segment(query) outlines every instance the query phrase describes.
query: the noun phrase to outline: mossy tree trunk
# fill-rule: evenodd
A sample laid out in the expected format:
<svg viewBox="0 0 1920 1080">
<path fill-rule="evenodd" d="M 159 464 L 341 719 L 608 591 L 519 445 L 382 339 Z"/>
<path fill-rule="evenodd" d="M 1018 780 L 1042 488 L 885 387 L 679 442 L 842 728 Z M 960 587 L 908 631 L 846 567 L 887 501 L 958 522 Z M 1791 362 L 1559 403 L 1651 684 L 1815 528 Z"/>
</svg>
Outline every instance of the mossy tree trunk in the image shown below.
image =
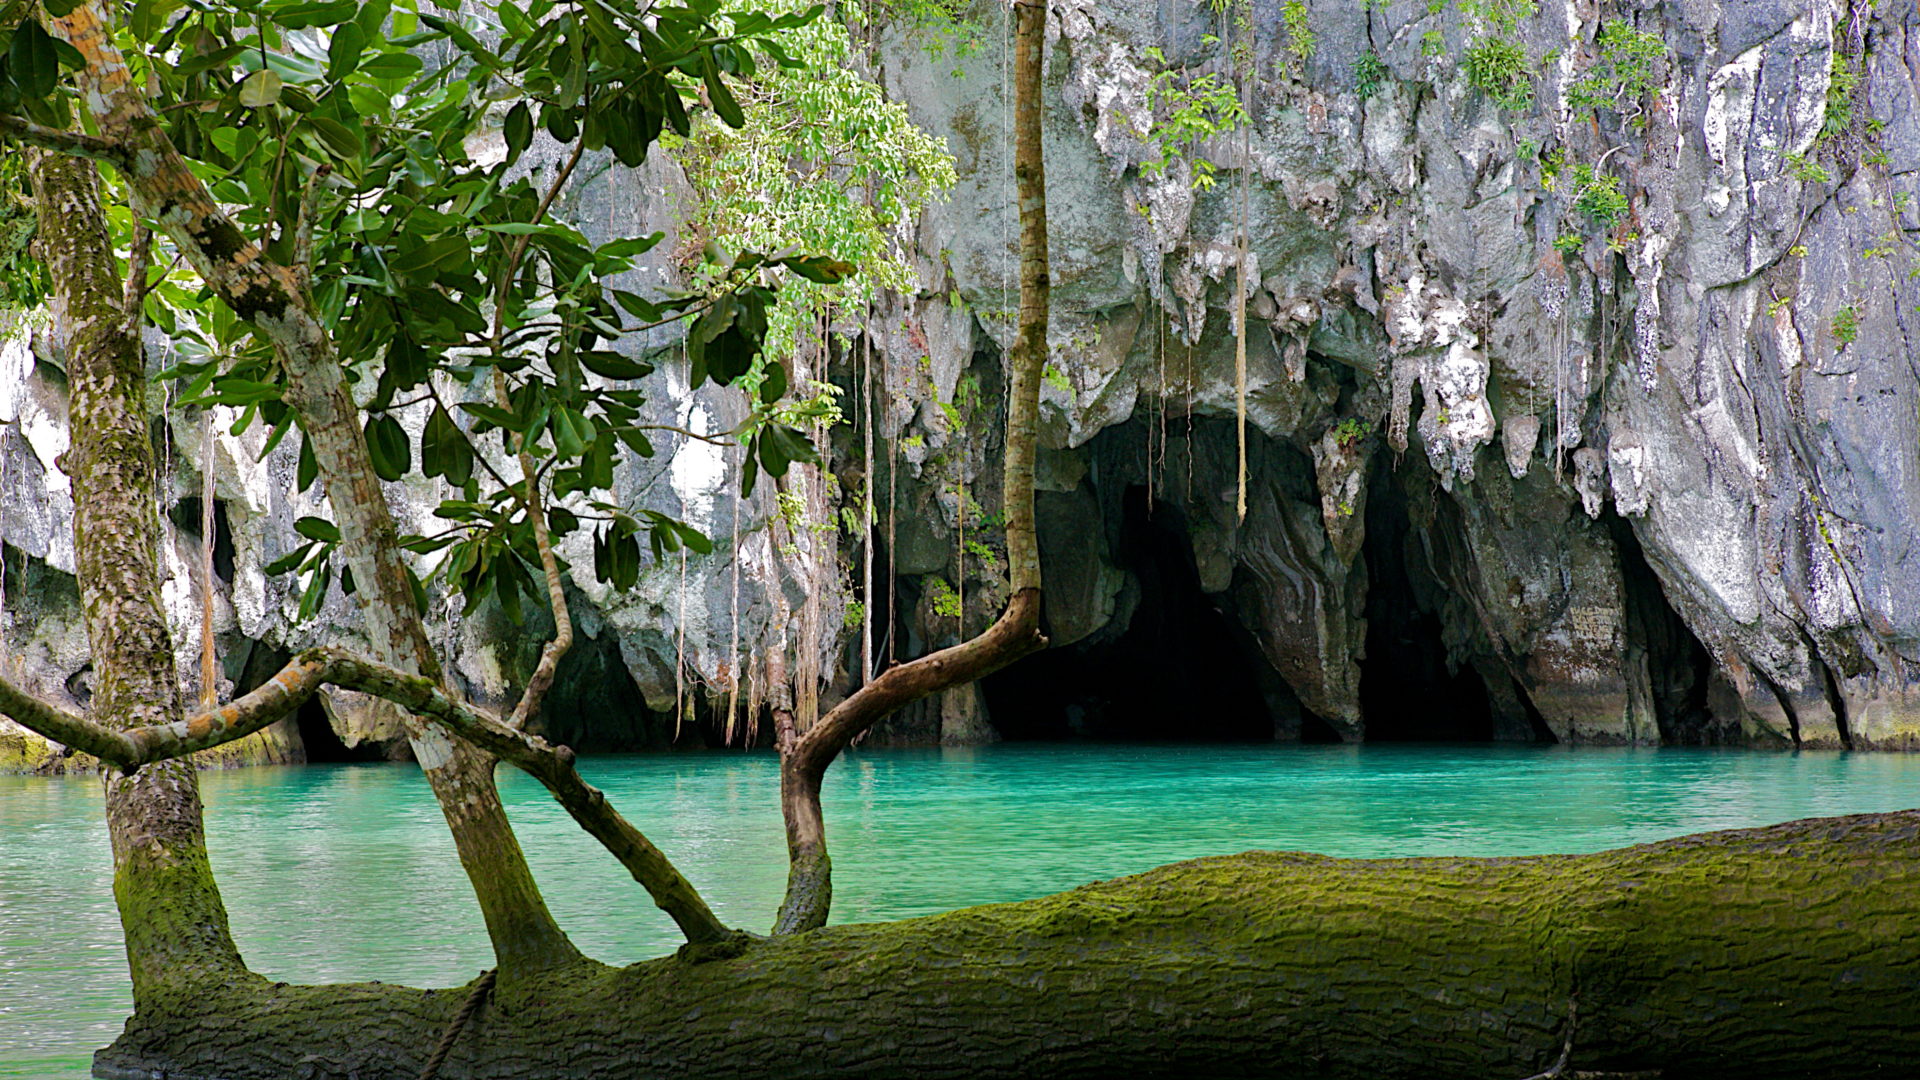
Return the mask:
<svg viewBox="0 0 1920 1080">
<path fill-rule="evenodd" d="M 1570 1068 L 1705 1080 L 1909 1075 L 1920 1044 L 1920 811 L 1711 834 L 1594 855 L 1502 859 L 1340 860 L 1300 854 L 1254 853 L 1184 863 L 1046 898 L 894 923 L 838 927 L 757 942 L 736 958 L 699 964 L 669 958 L 618 970 L 584 964 L 497 991 L 453 1052 L 446 1077 L 992 1078 L 1226 1077 L 1517 1080 L 1550 1066 L 1571 1043 Z M 354 1075 L 366 1080 L 409 1079 L 464 994 L 370 986 L 236 990 L 162 1014 L 144 1013 L 98 1061 L 104 1075 L 251 1078 Z"/>
<path fill-rule="evenodd" d="M 314 313 L 295 269 L 272 263 L 230 220 L 176 151 L 112 41 L 104 5 L 89 0 L 49 23 L 86 61 L 78 76 L 83 100 L 127 183 L 134 209 L 167 235 L 225 304 L 257 328 L 273 346 L 287 376 L 286 401 L 296 410 L 317 459 L 326 463 L 322 483 L 343 538 L 341 548 L 359 586 L 375 659 L 440 681 L 441 671 L 417 611 L 397 540 L 397 533 L 329 336 Z M 406 722 L 415 753 L 438 799 L 479 902 L 498 959 L 508 972 L 574 960 L 578 954 L 552 918 L 534 882 L 494 787 L 493 757 L 410 716 Z"/>
<path fill-rule="evenodd" d="M 32 150 L 29 172 L 40 219 L 35 242 L 53 281 L 54 328 L 67 352 L 72 442 L 63 462 L 76 490 L 75 547 L 93 668 L 92 716 L 105 727 L 123 729 L 168 722 L 181 711 L 173 647 L 161 599 L 155 457 L 149 431 L 144 357 L 104 224 L 96 165 L 92 161 Z M 106 802 L 115 871 L 114 884 L 137 998 L 166 986 L 218 981 L 245 974 L 208 864 L 195 771 L 190 759 L 168 761 L 131 776 L 107 775 Z"/>
</svg>

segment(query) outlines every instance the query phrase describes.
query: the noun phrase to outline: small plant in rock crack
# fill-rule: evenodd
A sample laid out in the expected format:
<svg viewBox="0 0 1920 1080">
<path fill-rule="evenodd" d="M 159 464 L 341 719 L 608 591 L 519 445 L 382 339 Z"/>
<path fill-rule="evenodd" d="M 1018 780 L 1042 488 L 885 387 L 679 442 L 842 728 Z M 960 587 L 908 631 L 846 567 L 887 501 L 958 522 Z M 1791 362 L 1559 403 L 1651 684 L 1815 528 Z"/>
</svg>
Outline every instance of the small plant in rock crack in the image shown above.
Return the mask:
<svg viewBox="0 0 1920 1080">
<path fill-rule="evenodd" d="M 1838 310 L 1832 318 L 1830 328 L 1837 342 L 1836 351 L 1842 351 L 1857 339 L 1859 331 L 1859 313 L 1856 305 L 1849 304 Z"/>
</svg>

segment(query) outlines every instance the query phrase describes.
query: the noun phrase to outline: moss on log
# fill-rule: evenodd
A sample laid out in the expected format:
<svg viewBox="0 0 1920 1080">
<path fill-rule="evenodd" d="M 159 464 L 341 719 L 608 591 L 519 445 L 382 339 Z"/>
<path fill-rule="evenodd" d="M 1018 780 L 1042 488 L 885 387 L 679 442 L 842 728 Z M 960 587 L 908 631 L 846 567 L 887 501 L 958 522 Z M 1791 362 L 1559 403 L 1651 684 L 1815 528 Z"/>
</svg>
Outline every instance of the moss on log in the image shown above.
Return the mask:
<svg viewBox="0 0 1920 1080">
<path fill-rule="evenodd" d="M 1040 899 L 887 924 L 843 926 L 757 942 L 736 957 L 697 963 L 671 957 L 617 970 L 588 963 L 517 980 L 507 971 L 446 1065 L 443 1077 L 991 1077 L 1236 1076 L 1517 1079 L 1552 1065 L 1571 1035 L 1571 1068 L 1704 1078 L 1907 1075 L 1920 1050 L 1920 811 L 1796 822 L 1762 829 L 1707 834 L 1587 856 L 1359 861 L 1279 852 L 1190 861 Z M 379 986 L 293 987 L 255 982 L 181 993 L 131 1021 L 124 1036 L 95 1060 L 101 1076 L 412 1078 L 464 993 Z"/>
</svg>

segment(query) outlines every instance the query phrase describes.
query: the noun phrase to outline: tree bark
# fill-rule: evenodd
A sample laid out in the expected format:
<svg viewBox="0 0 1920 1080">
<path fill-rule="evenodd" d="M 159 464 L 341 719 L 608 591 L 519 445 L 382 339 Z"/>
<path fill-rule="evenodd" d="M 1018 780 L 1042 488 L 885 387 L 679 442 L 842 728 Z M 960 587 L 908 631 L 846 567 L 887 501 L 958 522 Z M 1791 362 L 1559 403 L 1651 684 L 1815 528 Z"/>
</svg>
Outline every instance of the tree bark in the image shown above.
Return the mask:
<svg viewBox="0 0 1920 1080">
<path fill-rule="evenodd" d="M 1040 627 L 1041 581 L 1033 497 L 1039 392 L 1048 346 L 1050 285 L 1041 100 L 1047 0 L 1015 0 L 1013 21 L 1015 166 L 1021 228 L 1019 323 L 1009 359 L 1009 413 L 1003 469 L 1003 497 L 1011 599 L 999 619 L 984 632 L 962 643 L 893 668 L 860 688 L 809 730 L 781 736 L 781 800 L 789 854 L 789 881 L 773 930 L 776 935 L 800 933 L 826 925 L 833 887 L 820 793 L 825 771 L 854 738 L 900 707 L 933 693 L 980 678 L 1046 646 Z"/>
<path fill-rule="evenodd" d="M 55 332 L 66 341 L 72 440 L 63 465 L 75 488 L 75 553 L 94 672 L 93 714 L 108 731 L 167 722 L 181 712 L 173 649 L 161 599 L 155 461 L 148 426 L 145 365 L 136 325 L 121 305 L 123 289 L 101 211 L 97 168 L 91 161 L 35 149 L 29 169 L 40 220 L 35 243 L 51 274 Z M 105 778 L 107 814 L 115 867 L 114 888 L 123 926 L 136 1001 L 165 987 L 244 974 L 208 864 L 193 763 L 179 759 L 135 775 Z"/>
<path fill-rule="evenodd" d="M 288 378 L 286 401 L 298 412 L 317 459 L 327 463 L 322 482 L 343 537 L 341 548 L 359 586 L 374 656 L 384 663 L 440 681 L 441 671 L 416 609 L 391 516 L 330 339 L 313 313 L 295 272 L 268 260 L 224 214 L 175 150 L 113 44 L 99 0 L 91 0 L 50 21 L 54 32 L 77 49 L 87 64 L 77 75 L 84 101 L 105 140 L 118 147 L 134 209 L 166 233 L 220 298 L 270 340 Z M 417 758 L 436 794 L 479 902 L 497 957 L 507 971 L 571 961 L 579 955 L 550 916 L 498 799 L 490 757 L 409 716 L 408 731 Z"/>
<path fill-rule="evenodd" d="M 701 964 L 666 958 L 618 970 L 583 964 L 495 994 L 450 1057 L 446 1077 L 1011 1078 L 1288 1077 L 1516 1080 L 1552 1065 L 1571 1040 L 1570 1067 L 1700 1080 L 1906 1074 L 1920 1051 L 1920 910 L 1920 810 L 1710 834 L 1599 854 L 1505 859 L 1339 860 L 1304 854 L 1252 853 L 1184 863 L 1038 900 L 758 941 L 737 958 Z M 368 986 L 236 989 L 205 1000 L 181 999 L 167 1016 L 144 1012 L 96 1062 L 97 1075 L 250 1078 L 305 1076 L 411 1077 L 464 994 Z"/>
</svg>

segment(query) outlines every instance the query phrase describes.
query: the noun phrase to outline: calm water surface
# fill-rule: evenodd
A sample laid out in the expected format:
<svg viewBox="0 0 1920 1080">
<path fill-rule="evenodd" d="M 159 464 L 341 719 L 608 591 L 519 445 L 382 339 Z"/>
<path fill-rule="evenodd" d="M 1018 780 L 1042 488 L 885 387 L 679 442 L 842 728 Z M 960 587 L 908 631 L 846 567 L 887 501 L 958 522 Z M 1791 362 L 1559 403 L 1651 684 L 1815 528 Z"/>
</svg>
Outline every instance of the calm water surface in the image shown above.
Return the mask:
<svg viewBox="0 0 1920 1080">
<path fill-rule="evenodd" d="M 1028 898 L 1186 858 L 1256 849 L 1298 849 L 1343 856 L 1580 853 L 1709 829 L 1920 806 L 1920 759 L 1892 755 L 1464 747 L 1056 746 L 1025 744 L 973 750 L 855 752 L 831 770 L 824 795 L 835 864 L 835 922 L 895 919 L 977 904 Z M 243 770 L 203 776 L 211 855 L 241 949 L 252 968 L 274 979 L 301 982 L 381 980 L 424 986 L 458 985 L 492 963 L 476 909 L 425 781 L 411 765 L 355 765 Z M 82 1078 L 92 1050 L 114 1039 L 130 1006 L 98 779 L 0 777 L 0 1077 Z M 714 753 L 588 759 L 582 771 L 675 859 L 728 923 L 760 929 L 770 923 L 786 876 L 774 757 L 764 754 Z M 601 960 L 625 964 L 675 947 L 672 924 L 531 779 L 503 768 L 502 793 L 545 895 L 578 945 Z"/>
</svg>

